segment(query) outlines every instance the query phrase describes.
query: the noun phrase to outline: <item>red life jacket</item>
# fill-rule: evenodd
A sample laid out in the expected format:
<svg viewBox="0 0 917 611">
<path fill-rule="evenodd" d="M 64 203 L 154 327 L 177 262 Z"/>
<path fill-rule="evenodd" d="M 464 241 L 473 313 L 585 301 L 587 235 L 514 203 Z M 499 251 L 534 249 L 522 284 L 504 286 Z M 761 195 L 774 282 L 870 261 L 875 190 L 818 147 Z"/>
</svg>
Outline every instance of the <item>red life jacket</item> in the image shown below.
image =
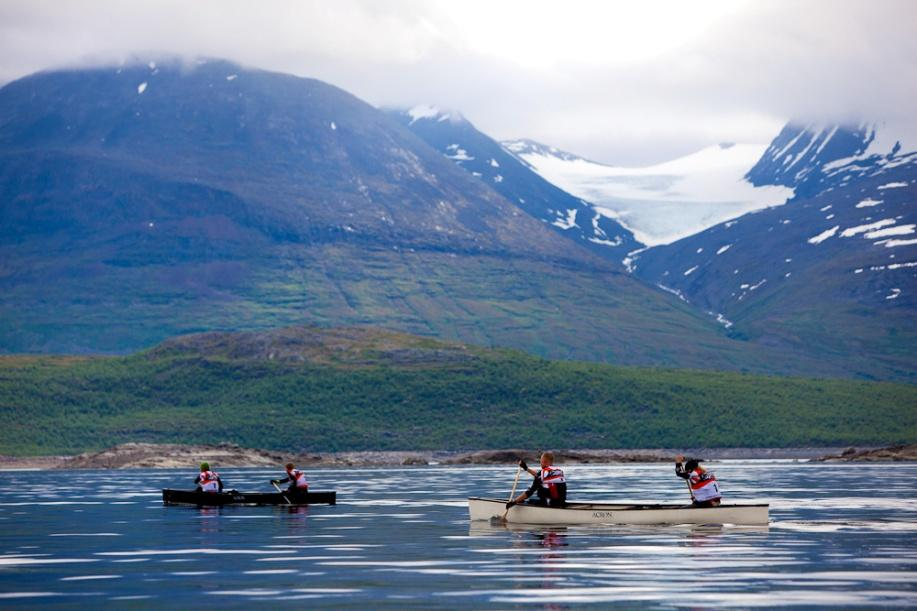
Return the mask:
<svg viewBox="0 0 917 611">
<path fill-rule="evenodd" d="M 219 473 L 208 470 L 206 471 L 201 471 L 199 478 L 199 483 L 202 491 L 207 492 L 219 492 Z"/>
<path fill-rule="evenodd" d="M 542 486 L 547 490 L 548 494 L 551 499 L 560 499 L 560 494 L 558 488 L 558 484 L 565 484 L 565 477 L 562 470 L 553 466 L 543 467 L 540 473 Z"/>
<path fill-rule="evenodd" d="M 288 476 L 298 489 L 308 489 L 308 482 L 306 481 L 304 472 L 296 469 L 291 470 L 287 471 Z"/>
<path fill-rule="evenodd" d="M 690 485 L 693 498 L 697 501 L 704 501 L 722 498 L 721 497 L 716 479 L 713 474 L 699 467 L 690 472 L 688 480 Z"/>
</svg>

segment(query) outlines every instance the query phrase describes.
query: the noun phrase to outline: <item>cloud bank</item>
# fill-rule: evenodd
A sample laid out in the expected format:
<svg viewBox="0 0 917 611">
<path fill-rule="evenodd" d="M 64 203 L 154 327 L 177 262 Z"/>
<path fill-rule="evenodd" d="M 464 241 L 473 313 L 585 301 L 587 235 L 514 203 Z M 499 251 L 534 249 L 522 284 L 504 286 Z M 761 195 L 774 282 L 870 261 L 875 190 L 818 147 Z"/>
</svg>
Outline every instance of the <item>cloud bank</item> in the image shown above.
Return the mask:
<svg viewBox="0 0 917 611">
<path fill-rule="evenodd" d="M 323 79 L 380 106 L 408 106 L 425 102 L 459 110 L 482 130 L 497 138 L 529 137 L 608 163 L 627 165 L 660 161 L 720 141 L 768 142 L 789 117 L 810 121 L 884 120 L 914 130 L 913 102 L 917 97 L 917 43 L 912 24 L 917 22 L 917 3 L 904 0 L 833 0 L 690 3 L 660 0 L 630 4 L 603 2 L 558 3 L 514 0 L 502 2 L 427 0 L 310 2 L 279 0 L 254 3 L 234 0 L 147 0 L 129 3 L 118 0 L 8 0 L 0 4 L 0 83 L 43 69 L 100 63 L 132 56 L 170 55 L 220 57 L 257 67 Z"/>
</svg>

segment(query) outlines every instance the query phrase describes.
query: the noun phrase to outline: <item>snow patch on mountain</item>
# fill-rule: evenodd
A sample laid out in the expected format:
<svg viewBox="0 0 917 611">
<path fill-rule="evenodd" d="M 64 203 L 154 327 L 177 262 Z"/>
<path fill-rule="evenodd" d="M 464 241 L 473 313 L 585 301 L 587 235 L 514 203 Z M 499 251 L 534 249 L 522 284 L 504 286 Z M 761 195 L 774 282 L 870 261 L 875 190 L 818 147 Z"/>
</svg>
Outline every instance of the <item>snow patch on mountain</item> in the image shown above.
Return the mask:
<svg viewBox="0 0 917 611">
<path fill-rule="evenodd" d="M 782 186 L 755 187 L 743 178 L 746 173 L 762 155 L 767 146 L 755 144 L 726 144 L 710 146 L 687 156 L 652 166 L 631 168 L 609 166 L 526 140 L 503 142 L 504 148 L 527 164 L 548 181 L 585 200 L 632 231 L 637 239 L 649 246 L 666 244 L 752 211 L 784 204 L 793 194 L 793 190 Z"/>
<path fill-rule="evenodd" d="M 409 125 L 413 125 L 415 122 L 428 119 L 440 122 L 449 120 L 455 122 L 463 120 L 461 114 L 455 111 L 443 110 L 435 106 L 422 104 L 413 107 L 405 112 L 411 119 Z"/>
<path fill-rule="evenodd" d="M 815 245 L 817 245 L 834 236 L 837 232 L 840 227 L 841 226 L 837 225 L 813 237 L 808 239 L 808 243 Z"/>
<path fill-rule="evenodd" d="M 831 161 L 825 164 L 822 169 L 827 172 L 873 160 L 884 159 L 887 163 L 891 157 L 917 150 L 917 143 L 907 126 L 897 125 L 890 125 L 884 122 L 865 123 L 856 127 L 855 131 L 864 134 L 864 144 L 861 150 L 856 154 Z"/>
<path fill-rule="evenodd" d="M 855 236 L 861 233 L 865 233 L 873 231 L 889 225 L 893 225 L 897 222 L 893 219 L 885 219 L 871 223 L 857 226 L 845 229 L 841 232 L 840 236 L 846 238 Z"/>
<path fill-rule="evenodd" d="M 906 225 L 900 225 L 877 230 L 866 233 L 864 237 L 867 239 L 873 239 L 894 236 L 909 235 L 915 233 L 915 228 L 917 225 L 913 224 L 908 224 Z"/>
<path fill-rule="evenodd" d="M 570 229 L 577 226 L 576 222 L 577 208 L 566 210 L 566 215 L 558 218 L 552 224 L 564 230 Z"/>
<path fill-rule="evenodd" d="M 891 240 L 879 242 L 887 248 L 902 246 L 908 246 L 917 245 L 917 239 L 910 239 L 906 240 Z"/>
<path fill-rule="evenodd" d="M 475 159 L 474 157 L 469 155 L 467 151 L 458 144 L 450 144 L 447 148 L 446 157 L 456 161 L 471 161 Z"/>
<path fill-rule="evenodd" d="M 666 292 L 676 296 L 682 301 L 689 303 L 689 300 L 687 299 L 682 291 L 666 286 L 662 284 L 657 284 L 657 287 Z"/>
</svg>

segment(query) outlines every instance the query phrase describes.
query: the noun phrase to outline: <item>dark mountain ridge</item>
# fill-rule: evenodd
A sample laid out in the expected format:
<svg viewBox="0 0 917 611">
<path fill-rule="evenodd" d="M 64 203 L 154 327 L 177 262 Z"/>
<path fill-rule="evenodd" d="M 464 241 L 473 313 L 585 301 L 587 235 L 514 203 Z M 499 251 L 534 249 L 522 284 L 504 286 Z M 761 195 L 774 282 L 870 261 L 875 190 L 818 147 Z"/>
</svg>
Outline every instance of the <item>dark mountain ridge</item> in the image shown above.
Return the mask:
<svg viewBox="0 0 917 611">
<path fill-rule="evenodd" d="M 93 172 L 111 162 L 133 175 L 129 182 L 149 174 L 187 189 L 210 189 L 205 198 L 216 202 L 217 212 L 227 205 L 243 207 L 252 220 L 291 239 L 315 238 L 347 232 L 351 238 L 381 238 L 410 244 L 507 251 L 584 261 L 584 257 L 548 238 L 533 243 L 525 231 L 542 231 L 525 218 L 506 219 L 517 211 L 477 181 L 468 180 L 439 157 L 416 152 L 421 144 L 406 130 L 397 129 L 382 113 L 340 89 L 315 80 L 241 68 L 227 62 L 208 61 L 189 69 L 175 64 L 41 73 L 9 84 L 0 91 L 0 146 L 10 169 L 19 179 L 4 196 L 13 197 L 46 179 L 65 184 L 61 171 L 80 172 L 83 187 L 95 184 Z M 9 232 L 19 234 L 36 227 L 30 218 L 4 225 Z M 156 223 L 154 208 L 144 217 L 135 206 L 116 211 Z M 44 166 L 50 173 L 25 171 L 35 165 Z M 444 205 L 428 205 L 439 198 Z"/>
</svg>

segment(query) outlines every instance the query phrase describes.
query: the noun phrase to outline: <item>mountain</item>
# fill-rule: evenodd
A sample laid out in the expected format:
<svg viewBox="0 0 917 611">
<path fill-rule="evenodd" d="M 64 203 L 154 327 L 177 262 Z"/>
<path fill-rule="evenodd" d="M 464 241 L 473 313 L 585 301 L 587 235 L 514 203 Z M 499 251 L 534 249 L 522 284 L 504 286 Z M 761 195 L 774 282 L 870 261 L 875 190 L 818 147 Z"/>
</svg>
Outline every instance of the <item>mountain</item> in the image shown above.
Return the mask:
<svg viewBox="0 0 917 611">
<path fill-rule="evenodd" d="M 743 177 L 765 150 L 765 145 L 725 143 L 708 147 L 689 155 L 653 166 L 632 168 L 609 166 L 527 140 L 503 142 L 504 147 L 550 182 L 592 204 L 598 214 L 615 219 L 632 231 L 637 240 L 648 246 L 670 243 L 751 211 L 782 205 L 793 193 L 791 189 L 779 184 L 756 185 Z"/>
<path fill-rule="evenodd" d="M 252 230 L 283 240 L 322 240 L 346 233 L 353 241 L 563 258 L 585 264 L 590 260 L 550 236 L 533 241 L 531 232 L 544 233 L 538 224 L 513 216 L 519 211 L 490 190 L 456 171 L 369 105 L 336 88 L 314 80 L 242 69 L 226 62 L 209 62 L 190 68 L 174 65 L 157 67 L 152 61 L 149 66 L 39 74 L 5 86 L 0 99 L 0 144 L 4 158 L 4 237 L 49 236 L 66 226 L 68 237 L 104 228 L 116 240 L 126 237 L 148 243 L 199 229 L 215 237 L 239 240 Z M 151 180 L 163 181 L 153 193 L 145 190 Z M 72 200 L 68 207 L 57 202 L 65 195 Z M 104 217 L 107 227 L 96 226 L 97 217 Z M 74 186 L 79 192 L 59 192 Z M 44 194 L 31 200 L 33 190 Z"/>
<path fill-rule="evenodd" d="M 756 186 L 781 185 L 793 188 L 798 197 L 811 197 L 855 178 L 878 174 L 889 168 L 914 163 L 917 156 L 917 142 L 902 142 L 903 128 L 884 124 L 832 125 L 824 126 L 790 121 L 782 130 L 745 177 Z"/>
<path fill-rule="evenodd" d="M 319 81 L 250 69 L 218 60 L 187 65 L 169 62 L 38 73 L 2 87 L 0 96 L 0 352 L 119 353 L 153 345 L 166 337 L 198 331 L 260 329 L 291 324 L 372 325 L 492 346 L 512 346 L 547 356 L 639 364 L 845 375 L 843 367 L 732 340 L 710 320 L 674 298 L 619 271 L 611 263 L 561 235 L 430 146 L 395 119 L 339 89 Z"/>
<path fill-rule="evenodd" d="M 636 242 L 631 232 L 593 206 L 549 183 L 535 172 L 528 164 L 506 150 L 497 142 L 478 130 L 458 112 L 441 110 L 430 106 L 418 106 L 408 110 L 391 110 L 391 114 L 427 143 L 473 175 L 484 181 L 495 190 L 534 217 L 547 223 L 556 231 L 619 265 L 626 255 L 643 245 Z"/>
<path fill-rule="evenodd" d="M 797 195 L 783 206 L 754 212 L 666 246 L 655 247 L 635 256 L 634 269 L 637 276 L 664 287 L 721 320 L 736 336 L 773 346 L 802 347 L 827 359 L 847 354 L 860 375 L 914 378 L 917 367 L 917 240 L 917 152 L 882 130 L 865 126 L 808 128 L 792 123 L 785 127 L 747 176 L 757 184 L 781 184 L 793 188 Z"/>
<path fill-rule="evenodd" d="M 900 443 L 917 441 L 917 386 L 847 380 L 816 380 L 718 372 L 634 368 L 582 362 L 548 361 L 512 350 L 494 350 L 373 329 L 293 327 L 254 333 L 205 333 L 171 339 L 150 350 L 125 357 L 0 357 L 0 455 L 75 453 L 127 442 L 186 443 L 235 443 L 287 452 L 344 450 L 421 449 L 452 450 L 517 447 L 626 448 L 667 447 L 770 447 Z M 684 422 L 701 422 L 704 426 L 688 427 Z"/>
</svg>

